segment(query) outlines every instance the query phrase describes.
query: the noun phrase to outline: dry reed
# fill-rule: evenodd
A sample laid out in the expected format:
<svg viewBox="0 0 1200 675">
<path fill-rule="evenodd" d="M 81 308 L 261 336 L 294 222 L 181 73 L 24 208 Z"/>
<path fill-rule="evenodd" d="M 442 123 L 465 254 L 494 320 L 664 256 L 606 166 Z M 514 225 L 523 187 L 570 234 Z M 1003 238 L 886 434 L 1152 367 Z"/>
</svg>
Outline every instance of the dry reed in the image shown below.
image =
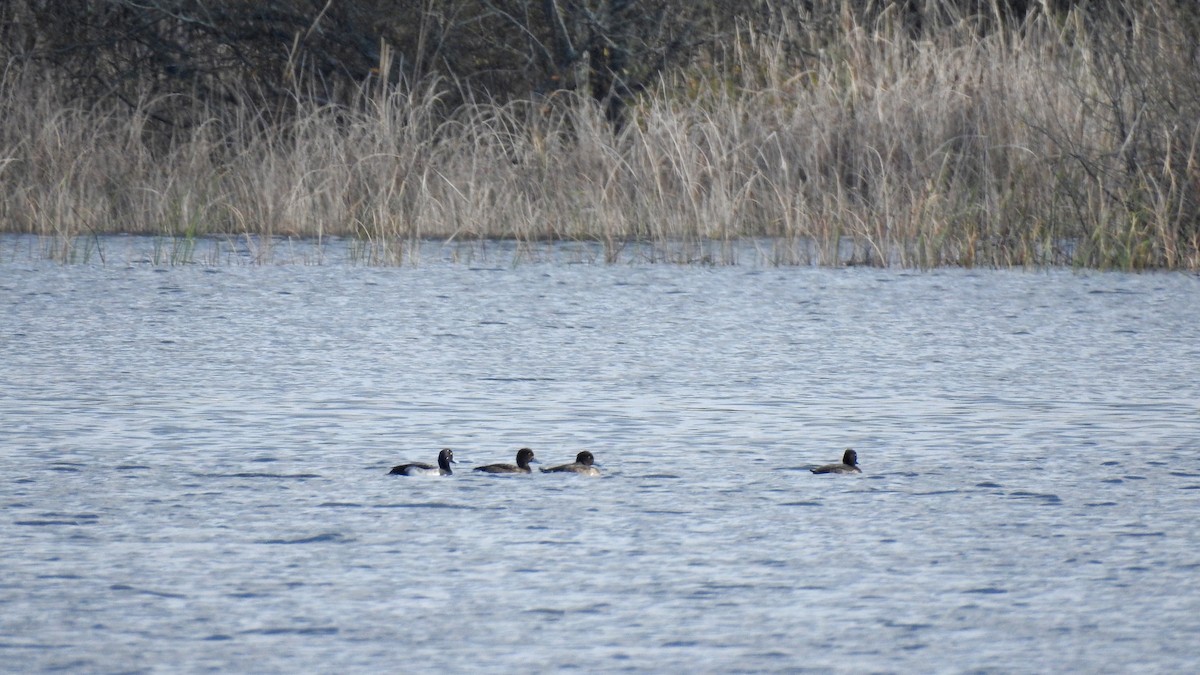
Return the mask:
<svg viewBox="0 0 1200 675">
<path fill-rule="evenodd" d="M 818 42 L 791 25 L 774 34 L 740 30 L 721 66 L 676 72 L 641 98 L 624 130 L 616 136 L 595 107 L 567 95 L 501 105 L 482 103 L 446 112 L 439 81 L 406 92 L 365 92 L 359 109 L 311 108 L 286 125 L 264 125 L 249 108 L 197 113 L 210 120 L 167 142 L 149 132 L 152 106 L 79 108 L 28 72 L 9 71 L 0 81 L 0 230 L 41 234 L 52 257 L 76 260 L 99 233 L 127 232 L 185 241 L 216 234 L 257 242 L 265 258 L 277 237 L 353 237 L 358 260 L 375 265 L 414 261 L 422 241 L 516 240 L 532 251 L 542 242 L 598 241 L 611 261 L 632 241 L 654 261 L 737 263 L 737 241 L 755 238 L 765 261 L 778 264 L 864 264 L 921 267 L 1074 265 L 1105 268 L 1200 268 L 1200 85 L 1193 36 L 1175 4 L 1148 2 L 1128 30 L 1090 27 L 1080 9 L 1060 16 L 1037 15 L 1022 25 L 983 34 L 968 18 L 930 39 L 913 40 L 898 22 L 861 26 L 848 19 Z M 191 256 L 186 242 L 177 257 Z"/>
</svg>

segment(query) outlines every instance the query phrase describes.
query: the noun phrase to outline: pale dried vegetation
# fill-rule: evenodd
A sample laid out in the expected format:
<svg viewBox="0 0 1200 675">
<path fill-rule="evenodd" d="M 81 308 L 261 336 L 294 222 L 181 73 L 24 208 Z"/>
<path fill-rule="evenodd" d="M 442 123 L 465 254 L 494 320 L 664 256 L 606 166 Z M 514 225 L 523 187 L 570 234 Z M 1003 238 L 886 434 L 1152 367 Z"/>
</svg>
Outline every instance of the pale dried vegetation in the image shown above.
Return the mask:
<svg viewBox="0 0 1200 675">
<path fill-rule="evenodd" d="M 188 239 L 206 236 L 352 237 L 366 263 L 404 264 L 422 239 L 598 242 L 612 261 L 631 242 L 658 251 L 663 261 L 735 262 L 733 243 L 754 239 L 765 262 L 781 264 L 866 264 L 922 267 L 1071 265 L 1119 269 L 1200 268 L 1200 18 L 1184 2 L 1154 0 L 1126 5 L 1127 22 L 1098 25 L 1079 9 L 1055 15 L 1037 12 L 1020 26 L 985 32 L 969 17 L 932 39 L 914 40 L 885 16 L 869 27 L 847 20 L 819 40 L 791 24 L 772 32 L 740 30 L 722 57 L 665 76 L 658 88 L 643 93 L 618 134 L 591 103 L 564 94 L 501 105 L 482 102 L 450 110 L 441 99 L 453 82 L 432 80 L 407 91 L 364 91 L 358 108 L 312 107 L 284 125 L 266 124 L 251 109 L 198 111 L 210 120 L 167 142 L 151 132 L 150 106 L 79 108 L 30 70 L 7 72 L 0 83 L 0 229 L 47 237 L 56 255 L 99 233 L 122 232 Z"/>
</svg>

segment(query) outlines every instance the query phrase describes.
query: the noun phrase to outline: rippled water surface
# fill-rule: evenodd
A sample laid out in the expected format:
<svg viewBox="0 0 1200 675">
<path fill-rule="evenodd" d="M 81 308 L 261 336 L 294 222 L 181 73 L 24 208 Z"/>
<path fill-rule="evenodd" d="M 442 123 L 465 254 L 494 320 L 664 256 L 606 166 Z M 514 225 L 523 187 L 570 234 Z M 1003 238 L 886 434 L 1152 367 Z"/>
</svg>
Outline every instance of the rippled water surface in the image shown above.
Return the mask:
<svg viewBox="0 0 1200 675">
<path fill-rule="evenodd" d="M 0 265 L 0 671 L 426 672 L 441 671 L 1189 672 L 1200 667 L 1200 283 L 1191 275 L 729 267 L 425 261 L 418 267 L 380 268 L 334 265 L 156 267 L 113 262 L 62 267 L 16 255 Z M 594 451 L 605 476 L 486 476 L 469 468 L 507 460 L 527 444 L 545 465 L 569 461 L 579 449 Z M 460 462 L 452 478 L 386 476 L 393 463 L 433 460 L 440 447 L 453 447 Z M 813 476 L 807 467 L 836 460 L 845 446 L 858 449 L 862 476 Z"/>
</svg>

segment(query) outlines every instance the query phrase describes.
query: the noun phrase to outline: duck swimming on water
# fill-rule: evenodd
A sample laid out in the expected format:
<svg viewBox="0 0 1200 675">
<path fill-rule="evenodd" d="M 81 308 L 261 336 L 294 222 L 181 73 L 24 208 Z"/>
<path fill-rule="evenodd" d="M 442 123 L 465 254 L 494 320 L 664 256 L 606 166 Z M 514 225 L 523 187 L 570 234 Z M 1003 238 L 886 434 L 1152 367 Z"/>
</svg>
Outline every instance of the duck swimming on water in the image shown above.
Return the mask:
<svg viewBox="0 0 1200 675">
<path fill-rule="evenodd" d="M 498 474 L 513 474 L 520 473 L 527 474 L 531 473 L 530 463 L 537 463 L 533 450 L 529 448 L 522 448 L 517 452 L 515 465 L 505 463 L 488 465 L 476 467 L 475 471 Z"/>
<path fill-rule="evenodd" d="M 439 451 L 437 467 L 424 463 L 410 463 L 395 466 L 389 471 L 389 475 L 396 475 L 417 476 L 422 475 L 437 476 L 452 475 L 451 463 L 457 463 L 453 456 L 453 451 L 447 447 Z"/>
<path fill-rule="evenodd" d="M 594 457 L 591 452 L 585 450 L 578 453 L 574 463 L 561 465 L 542 469 L 542 473 L 555 472 L 570 472 L 592 476 L 601 476 L 599 469 L 594 466 Z"/>
<path fill-rule="evenodd" d="M 852 449 L 845 449 L 841 463 L 823 465 L 810 469 L 812 473 L 816 474 L 835 473 L 841 474 L 850 473 L 862 473 L 857 463 L 857 453 Z"/>
</svg>

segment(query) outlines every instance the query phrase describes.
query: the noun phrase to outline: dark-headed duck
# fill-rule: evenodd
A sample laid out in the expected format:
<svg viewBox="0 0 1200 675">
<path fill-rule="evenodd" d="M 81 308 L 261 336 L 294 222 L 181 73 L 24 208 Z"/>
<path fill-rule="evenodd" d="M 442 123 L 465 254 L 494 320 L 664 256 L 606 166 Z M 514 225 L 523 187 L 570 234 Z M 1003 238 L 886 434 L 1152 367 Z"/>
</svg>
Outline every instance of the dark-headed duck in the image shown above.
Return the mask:
<svg viewBox="0 0 1200 675">
<path fill-rule="evenodd" d="M 862 473 L 857 463 L 857 453 L 852 449 L 846 449 L 843 455 L 842 462 L 835 464 L 829 464 L 812 468 L 811 472 L 815 474 L 836 473 L 842 474 L 847 473 Z"/>
<path fill-rule="evenodd" d="M 542 469 L 542 472 L 570 472 L 592 476 L 600 476 L 600 470 L 594 466 L 594 457 L 590 451 L 582 451 L 577 454 L 575 463 L 561 465 Z"/>
<path fill-rule="evenodd" d="M 451 463 L 457 463 L 454 459 L 452 449 L 446 448 L 440 451 L 438 457 L 438 466 L 434 466 L 424 463 L 411 463 L 394 466 L 388 474 L 413 476 L 424 475 L 436 476 L 445 475 L 452 475 Z"/>
<path fill-rule="evenodd" d="M 530 463 L 536 463 L 534 452 L 529 448 L 522 448 L 517 452 L 515 465 L 506 463 L 494 464 L 476 467 L 474 471 L 499 474 L 531 473 Z"/>
</svg>

